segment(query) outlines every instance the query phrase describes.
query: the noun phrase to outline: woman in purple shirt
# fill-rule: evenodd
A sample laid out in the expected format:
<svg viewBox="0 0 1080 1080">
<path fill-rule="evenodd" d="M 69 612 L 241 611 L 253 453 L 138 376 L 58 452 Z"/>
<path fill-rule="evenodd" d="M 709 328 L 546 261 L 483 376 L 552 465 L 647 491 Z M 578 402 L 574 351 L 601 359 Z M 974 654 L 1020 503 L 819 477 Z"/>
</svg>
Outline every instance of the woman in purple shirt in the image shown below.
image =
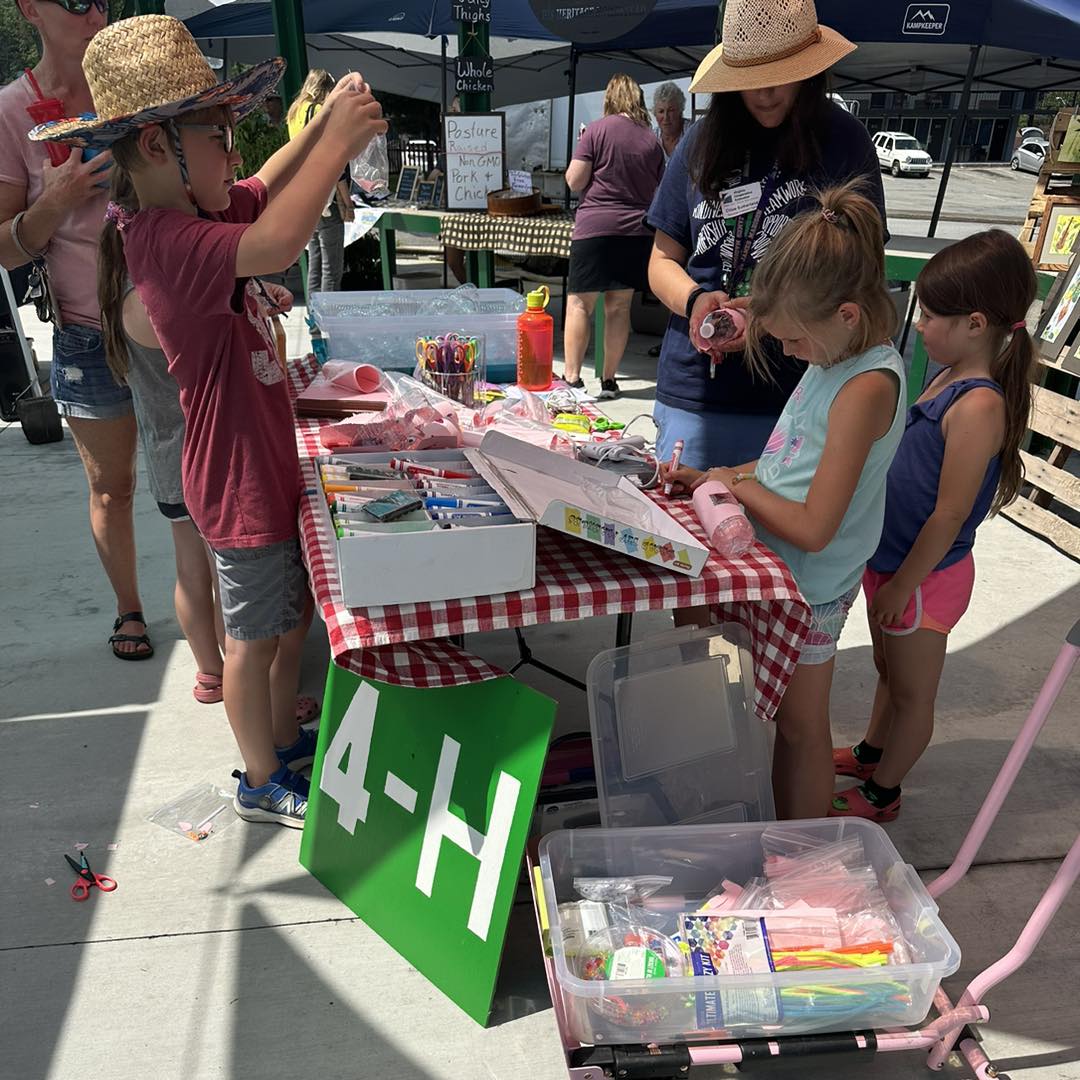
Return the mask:
<svg viewBox="0 0 1080 1080">
<path fill-rule="evenodd" d="M 619 394 L 615 376 L 627 344 L 630 327 L 630 310 L 634 291 L 646 288 L 653 233 L 643 222 L 663 173 L 663 151 L 653 134 L 641 87 L 626 74 L 614 74 L 604 94 L 604 117 L 586 126 L 565 176 L 571 191 L 582 192 L 572 238 L 564 342 L 564 377 L 571 386 L 584 388 L 581 369 L 589 341 L 589 326 L 598 296 L 602 292 L 605 313 L 604 368 L 600 398 L 614 398 Z"/>
</svg>

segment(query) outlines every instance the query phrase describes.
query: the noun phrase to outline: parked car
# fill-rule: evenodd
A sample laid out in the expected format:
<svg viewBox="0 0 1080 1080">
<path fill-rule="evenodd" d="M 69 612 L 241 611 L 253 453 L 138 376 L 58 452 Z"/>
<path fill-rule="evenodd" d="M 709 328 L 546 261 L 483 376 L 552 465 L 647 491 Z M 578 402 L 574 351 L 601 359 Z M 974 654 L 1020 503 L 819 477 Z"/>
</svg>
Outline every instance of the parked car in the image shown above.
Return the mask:
<svg viewBox="0 0 1080 1080">
<path fill-rule="evenodd" d="M 880 167 L 890 170 L 893 176 L 910 175 L 928 176 L 932 165 L 932 159 L 915 137 L 905 132 L 882 131 L 875 134 L 872 139 Z"/>
<path fill-rule="evenodd" d="M 1031 138 L 1024 140 L 1014 153 L 1010 163 L 1011 168 L 1015 171 L 1024 171 L 1039 174 L 1050 146 L 1049 142 L 1044 138 L 1039 138 Z"/>
</svg>

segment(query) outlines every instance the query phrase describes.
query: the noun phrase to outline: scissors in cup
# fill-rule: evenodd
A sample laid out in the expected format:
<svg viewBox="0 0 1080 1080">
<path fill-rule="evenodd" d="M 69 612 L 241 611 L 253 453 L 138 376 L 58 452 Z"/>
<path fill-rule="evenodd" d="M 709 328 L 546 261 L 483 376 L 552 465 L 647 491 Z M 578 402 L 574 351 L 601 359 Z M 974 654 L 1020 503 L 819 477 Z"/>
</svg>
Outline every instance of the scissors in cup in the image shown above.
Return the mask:
<svg viewBox="0 0 1080 1080">
<path fill-rule="evenodd" d="M 65 858 L 76 874 L 79 879 L 71 886 L 70 893 L 73 900 L 80 902 L 88 899 L 91 888 L 96 886 L 104 892 L 114 891 L 117 887 L 117 882 L 109 877 L 95 874 L 89 867 L 84 851 L 78 864 L 69 856 L 65 854 Z"/>
</svg>

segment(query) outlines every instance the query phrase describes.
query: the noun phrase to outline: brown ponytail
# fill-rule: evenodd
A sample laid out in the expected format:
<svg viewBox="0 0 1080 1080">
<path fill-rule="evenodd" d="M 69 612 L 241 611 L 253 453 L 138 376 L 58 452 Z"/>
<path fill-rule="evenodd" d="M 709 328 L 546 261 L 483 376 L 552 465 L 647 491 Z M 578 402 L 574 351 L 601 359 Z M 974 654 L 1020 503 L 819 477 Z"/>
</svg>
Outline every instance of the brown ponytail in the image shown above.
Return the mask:
<svg viewBox="0 0 1080 1080">
<path fill-rule="evenodd" d="M 102 331 L 108 365 L 118 382 L 125 383 L 129 364 L 129 354 L 123 326 L 123 305 L 128 277 L 121 234 L 114 221 L 106 218 L 99 241 L 98 264 L 98 298 L 101 311 Z M 110 201 L 131 212 L 138 211 L 139 205 L 129 170 L 139 159 L 134 137 L 128 137 L 113 146 L 114 163 L 110 193 Z"/>
<path fill-rule="evenodd" d="M 1031 404 L 1031 380 L 1036 361 L 1035 346 L 1025 327 L 1012 328 L 1024 322 L 1037 293 L 1037 279 L 1030 259 L 1016 239 L 1001 230 L 994 229 L 972 235 L 942 250 L 926 264 L 915 283 L 919 303 L 936 316 L 955 317 L 980 312 L 985 316 L 992 339 L 993 358 L 989 373 L 1002 389 L 1006 415 L 1005 432 L 1000 453 L 1001 476 L 991 511 L 992 515 L 1015 499 L 1025 476 L 1019 449 L 1028 427 Z"/>
<path fill-rule="evenodd" d="M 772 243 L 752 279 L 747 359 L 755 373 L 768 375 L 762 320 L 782 311 L 800 325 L 824 321 L 835 313 L 843 303 L 858 304 L 862 317 L 850 350 L 853 356 L 887 340 L 896 331 L 896 309 L 885 287 L 884 232 L 879 210 L 861 191 L 857 181 L 816 193 L 817 207 L 799 215 Z"/>
</svg>

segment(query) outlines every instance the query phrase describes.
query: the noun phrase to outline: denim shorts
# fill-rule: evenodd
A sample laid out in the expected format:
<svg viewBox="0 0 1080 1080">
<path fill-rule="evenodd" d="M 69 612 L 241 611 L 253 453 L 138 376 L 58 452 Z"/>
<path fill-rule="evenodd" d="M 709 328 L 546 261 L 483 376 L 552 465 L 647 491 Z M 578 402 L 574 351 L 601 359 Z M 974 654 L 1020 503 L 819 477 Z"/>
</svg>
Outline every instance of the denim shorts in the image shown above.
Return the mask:
<svg viewBox="0 0 1080 1080">
<path fill-rule="evenodd" d="M 53 330 L 53 354 L 50 380 L 52 396 L 61 415 L 65 417 L 106 420 L 116 419 L 134 414 L 130 388 L 117 382 L 108 366 L 101 331 L 93 327 L 70 323 Z"/>
<path fill-rule="evenodd" d="M 798 662 L 802 665 L 819 665 L 827 662 L 835 656 L 837 651 L 837 643 L 851 608 L 860 590 L 860 585 L 857 585 L 835 600 L 810 607 L 811 625 L 807 638 L 802 647 Z"/>
<path fill-rule="evenodd" d="M 237 549 L 212 549 L 218 576 L 221 606 L 226 634 L 235 640 L 257 640 L 271 638 L 286 634 L 300 625 L 306 612 L 309 596 L 307 574 L 302 559 L 299 540 L 294 539 L 266 546 Z"/>
<path fill-rule="evenodd" d="M 661 460 L 670 460 L 674 442 L 681 438 L 685 442 L 680 462 L 688 467 L 703 471 L 713 467 L 735 467 L 758 459 L 777 422 L 778 416 L 728 412 L 691 411 L 669 406 L 657 401 L 654 406 L 653 416 L 658 426 L 657 452 Z"/>
</svg>

